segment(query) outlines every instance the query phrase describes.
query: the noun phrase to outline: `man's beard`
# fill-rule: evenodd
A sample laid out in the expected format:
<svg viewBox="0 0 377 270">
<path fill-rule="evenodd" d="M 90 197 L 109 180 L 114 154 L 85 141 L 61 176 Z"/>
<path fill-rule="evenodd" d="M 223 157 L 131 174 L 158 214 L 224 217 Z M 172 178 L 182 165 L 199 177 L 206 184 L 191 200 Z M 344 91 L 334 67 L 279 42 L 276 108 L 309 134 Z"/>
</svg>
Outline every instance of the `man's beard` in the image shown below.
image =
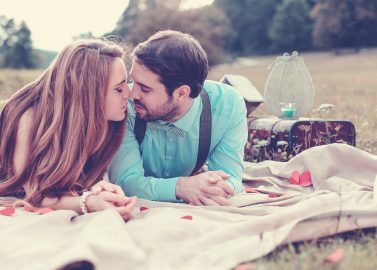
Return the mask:
<svg viewBox="0 0 377 270">
<path fill-rule="evenodd" d="M 143 108 L 145 112 L 144 116 L 139 114 L 141 113 L 137 113 L 138 117 L 146 121 L 154 121 L 159 120 L 163 121 L 168 122 L 175 118 L 179 113 L 179 109 L 178 105 L 172 103 L 172 99 L 169 98 L 169 100 L 163 104 L 159 106 L 152 111 L 148 110 L 141 101 L 134 99 L 134 104 L 139 106 Z"/>
</svg>

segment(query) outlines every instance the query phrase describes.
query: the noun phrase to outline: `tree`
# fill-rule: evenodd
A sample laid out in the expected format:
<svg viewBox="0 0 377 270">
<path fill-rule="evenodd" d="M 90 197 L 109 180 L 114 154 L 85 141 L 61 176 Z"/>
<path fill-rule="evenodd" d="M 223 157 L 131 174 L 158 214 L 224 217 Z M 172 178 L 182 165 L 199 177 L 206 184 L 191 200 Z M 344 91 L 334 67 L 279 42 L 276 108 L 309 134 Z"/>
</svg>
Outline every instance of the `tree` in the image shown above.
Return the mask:
<svg viewBox="0 0 377 270">
<path fill-rule="evenodd" d="M 31 33 L 25 22 L 23 22 L 18 26 L 13 19 L 6 19 L 3 15 L 1 18 L 1 30 L 0 40 L 2 49 L 1 51 L 2 57 L 1 66 L 9 68 L 35 68 L 35 55 L 33 51 L 31 37 Z"/>
<path fill-rule="evenodd" d="M 261 54 L 270 52 L 271 42 L 270 36 L 268 34 L 271 25 L 272 19 L 276 11 L 277 6 L 283 1 L 281 0 L 244 0 L 240 1 L 226 0 L 216 0 L 214 4 L 224 12 L 231 22 L 232 36 L 228 37 L 229 42 L 228 47 L 234 54 L 239 55 L 254 53 Z"/>
<path fill-rule="evenodd" d="M 316 19 L 315 27 L 313 33 L 313 41 L 315 46 L 319 48 L 340 48 L 368 46 L 377 46 L 377 2 L 374 0 L 322 0 L 317 3 L 313 12 Z"/>
<path fill-rule="evenodd" d="M 310 17 L 310 9 L 306 0 L 284 0 L 282 4 L 278 6 L 275 16 L 273 18 L 272 24 L 269 33 L 270 37 L 273 43 L 272 46 L 276 51 L 280 51 L 307 50 L 311 48 L 311 34 L 313 25 L 313 21 Z"/>
<path fill-rule="evenodd" d="M 193 10 L 180 10 L 180 0 L 171 0 L 167 1 L 159 0 L 132 0 L 118 22 L 116 27 L 111 35 L 119 35 L 134 46 L 139 43 L 146 40 L 151 35 L 160 30 L 171 29 L 189 33 L 196 37 L 201 43 L 208 55 L 209 61 L 212 64 L 218 63 L 224 60 L 225 52 L 223 49 L 225 39 L 229 33 L 229 22 L 222 12 L 214 6 L 209 6 Z"/>
</svg>

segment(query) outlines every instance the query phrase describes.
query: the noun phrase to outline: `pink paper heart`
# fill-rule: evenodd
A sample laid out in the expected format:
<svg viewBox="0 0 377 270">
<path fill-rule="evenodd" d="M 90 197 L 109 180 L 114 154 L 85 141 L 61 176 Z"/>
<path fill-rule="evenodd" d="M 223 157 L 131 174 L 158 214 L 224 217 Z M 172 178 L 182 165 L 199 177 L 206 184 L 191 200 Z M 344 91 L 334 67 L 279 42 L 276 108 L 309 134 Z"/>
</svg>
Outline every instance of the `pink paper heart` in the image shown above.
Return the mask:
<svg viewBox="0 0 377 270">
<path fill-rule="evenodd" d="M 145 211 L 150 209 L 147 207 L 141 206 L 140 209 L 140 211 Z"/>
<path fill-rule="evenodd" d="M 188 215 L 186 216 L 181 217 L 181 219 L 193 220 L 191 219 L 193 219 L 192 216 Z"/>
</svg>

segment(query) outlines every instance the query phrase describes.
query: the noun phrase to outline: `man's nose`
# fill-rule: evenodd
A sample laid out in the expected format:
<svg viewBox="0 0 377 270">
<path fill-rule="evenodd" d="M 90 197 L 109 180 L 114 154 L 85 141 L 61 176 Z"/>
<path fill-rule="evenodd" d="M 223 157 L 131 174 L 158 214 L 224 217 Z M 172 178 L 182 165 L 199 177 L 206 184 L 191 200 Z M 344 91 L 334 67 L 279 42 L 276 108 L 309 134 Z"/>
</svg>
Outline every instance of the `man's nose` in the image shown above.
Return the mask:
<svg viewBox="0 0 377 270">
<path fill-rule="evenodd" d="M 132 99 L 140 99 L 140 92 L 137 86 L 134 85 L 136 84 L 134 84 L 131 90 L 130 97 Z"/>
</svg>

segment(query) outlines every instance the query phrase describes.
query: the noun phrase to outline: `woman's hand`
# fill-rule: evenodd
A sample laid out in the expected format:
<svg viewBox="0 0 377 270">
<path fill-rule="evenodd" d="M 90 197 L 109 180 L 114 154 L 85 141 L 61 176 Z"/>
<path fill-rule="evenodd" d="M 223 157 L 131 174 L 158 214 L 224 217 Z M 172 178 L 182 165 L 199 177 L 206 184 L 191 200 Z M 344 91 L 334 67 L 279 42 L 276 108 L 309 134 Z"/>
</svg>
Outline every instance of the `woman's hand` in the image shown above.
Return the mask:
<svg viewBox="0 0 377 270">
<path fill-rule="evenodd" d="M 110 208 L 114 208 L 122 216 L 125 221 L 129 220 L 133 218 L 133 211 L 137 198 L 135 197 L 126 197 L 122 189 L 118 186 L 105 181 L 101 181 L 92 187 L 92 189 L 98 189 L 102 190 L 97 194 L 89 196 L 86 201 L 86 205 L 89 212 L 101 211 Z"/>
</svg>

